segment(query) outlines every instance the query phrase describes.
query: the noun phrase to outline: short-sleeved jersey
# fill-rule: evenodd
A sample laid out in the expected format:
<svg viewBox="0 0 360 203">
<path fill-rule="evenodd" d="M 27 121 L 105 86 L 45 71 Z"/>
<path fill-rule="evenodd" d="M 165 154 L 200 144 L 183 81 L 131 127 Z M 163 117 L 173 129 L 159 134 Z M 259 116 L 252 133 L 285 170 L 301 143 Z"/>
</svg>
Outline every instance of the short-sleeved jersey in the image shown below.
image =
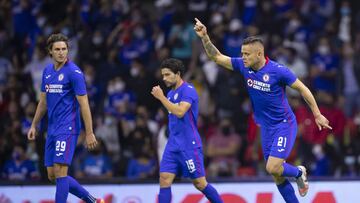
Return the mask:
<svg viewBox="0 0 360 203">
<path fill-rule="evenodd" d="M 191 104 L 191 106 L 181 119 L 169 112 L 169 137 L 167 145 L 167 149 L 173 151 L 178 151 L 197 148 L 202 147 L 202 145 L 199 133 L 197 129 L 198 105 L 199 100 L 195 88 L 188 83 L 184 82 L 181 86 L 174 90 L 169 91 L 167 95 L 168 100 L 174 104 L 178 104 L 181 102 L 186 102 Z"/>
<path fill-rule="evenodd" d="M 257 71 L 245 67 L 242 58 L 231 58 L 232 67 L 235 71 L 239 71 L 245 78 L 246 86 L 251 100 L 256 122 L 263 127 L 273 127 L 282 122 L 287 122 L 295 119 L 294 113 L 289 106 L 285 91 L 287 86 L 292 85 L 297 79 L 295 75 L 286 67 L 278 63 L 268 59 L 268 57 L 264 67 Z"/>
<path fill-rule="evenodd" d="M 43 72 L 41 91 L 46 93 L 46 98 L 48 114 L 48 135 L 73 134 L 79 134 L 81 126 L 80 115 L 80 107 L 76 97 L 76 95 L 86 95 L 86 85 L 83 73 L 73 62 L 67 61 L 62 68 L 56 71 L 53 64 L 48 65 Z"/>
</svg>

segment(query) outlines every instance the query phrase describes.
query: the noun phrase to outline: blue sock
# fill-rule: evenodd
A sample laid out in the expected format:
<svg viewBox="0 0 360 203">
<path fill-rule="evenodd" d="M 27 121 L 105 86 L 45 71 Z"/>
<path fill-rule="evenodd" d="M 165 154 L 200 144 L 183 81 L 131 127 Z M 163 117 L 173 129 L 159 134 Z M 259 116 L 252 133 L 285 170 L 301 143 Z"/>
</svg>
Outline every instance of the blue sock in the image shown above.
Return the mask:
<svg viewBox="0 0 360 203">
<path fill-rule="evenodd" d="M 207 184 L 207 185 L 204 190 L 201 191 L 207 198 L 211 203 L 223 203 L 222 198 L 221 200 L 220 196 L 217 191 L 211 184 Z"/>
<path fill-rule="evenodd" d="M 286 177 L 299 177 L 299 173 L 301 172 L 298 168 L 294 166 L 284 162 L 283 164 L 283 168 L 284 168 L 283 172 L 281 176 Z"/>
<path fill-rule="evenodd" d="M 284 199 L 286 203 L 299 203 L 299 202 L 295 194 L 295 192 L 290 182 L 289 182 L 286 178 L 285 181 L 279 185 L 277 185 L 279 191 Z"/>
<path fill-rule="evenodd" d="M 171 187 L 166 187 L 168 188 L 160 188 L 160 192 L 158 196 L 158 199 L 159 203 L 170 203 L 171 201 L 172 196 L 171 191 Z"/>
<path fill-rule="evenodd" d="M 63 177 L 56 178 L 56 195 L 55 202 L 58 203 L 66 203 L 68 195 L 69 189 L 69 182 L 67 176 Z"/>
<path fill-rule="evenodd" d="M 68 177 L 69 185 L 69 192 L 74 195 L 81 199 L 87 203 L 93 203 L 97 200 L 93 196 L 89 194 L 89 192 L 82 187 L 75 179 L 70 176 L 66 176 Z"/>
</svg>

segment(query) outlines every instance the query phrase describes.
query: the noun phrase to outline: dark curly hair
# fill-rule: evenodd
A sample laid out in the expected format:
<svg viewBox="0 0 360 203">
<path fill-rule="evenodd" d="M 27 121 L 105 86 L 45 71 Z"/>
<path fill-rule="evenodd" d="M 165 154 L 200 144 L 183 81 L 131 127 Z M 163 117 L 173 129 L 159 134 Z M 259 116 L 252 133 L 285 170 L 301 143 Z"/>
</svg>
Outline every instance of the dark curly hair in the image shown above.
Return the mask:
<svg viewBox="0 0 360 203">
<path fill-rule="evenodd" d="M 67 48 L 69 48 L 69 41 L 68 37 L 61 33 L 56 33 L 58 34 L 54 34 L 50 35 L 48 39 L 47 40 L 47 49 L 48 51 L 52 49 L 53 44 L 56 42 L 61 42 L 61 41 L 66 43 Z"/>
<path fill-rule="evenodd" d="M 183 62 L 177 59 L 172 58 L 168 58 L 163 61 L 160 66 L 161 69 L 166 68 L 171 70 L 175 74 L 179 72 L 181 77 L 183 75 L 185 70 Z"/>
</svg>

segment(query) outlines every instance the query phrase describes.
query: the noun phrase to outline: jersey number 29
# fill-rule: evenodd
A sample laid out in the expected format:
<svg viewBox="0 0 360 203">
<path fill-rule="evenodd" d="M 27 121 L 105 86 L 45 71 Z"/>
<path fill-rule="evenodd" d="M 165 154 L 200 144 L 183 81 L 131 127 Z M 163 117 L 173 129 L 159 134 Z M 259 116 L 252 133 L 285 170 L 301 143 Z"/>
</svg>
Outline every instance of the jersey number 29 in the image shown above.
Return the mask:
<svg viewBox="0 0 360 203">
<path fill-rule="evenodd" d="M 55 151 L 59 151 L 64 152 L 66 147 L 66 142 L 64 141 L 56 141 L 56 147 Z"/>
</svg>

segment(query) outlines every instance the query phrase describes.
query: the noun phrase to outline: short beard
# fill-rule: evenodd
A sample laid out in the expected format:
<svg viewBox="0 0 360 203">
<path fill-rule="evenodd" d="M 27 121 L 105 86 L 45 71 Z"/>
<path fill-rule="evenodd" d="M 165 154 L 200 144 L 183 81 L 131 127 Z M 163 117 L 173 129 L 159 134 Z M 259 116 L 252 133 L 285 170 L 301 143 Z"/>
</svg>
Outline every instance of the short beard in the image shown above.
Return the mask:
<svg viewBox="0 0 360 203">
<path fill-rule="evenodd" d="M 174 84 L 170 84 L 168 87 L 172 89 L 175 89 L 176 85 L 176 83 Z"/>
</svg>

